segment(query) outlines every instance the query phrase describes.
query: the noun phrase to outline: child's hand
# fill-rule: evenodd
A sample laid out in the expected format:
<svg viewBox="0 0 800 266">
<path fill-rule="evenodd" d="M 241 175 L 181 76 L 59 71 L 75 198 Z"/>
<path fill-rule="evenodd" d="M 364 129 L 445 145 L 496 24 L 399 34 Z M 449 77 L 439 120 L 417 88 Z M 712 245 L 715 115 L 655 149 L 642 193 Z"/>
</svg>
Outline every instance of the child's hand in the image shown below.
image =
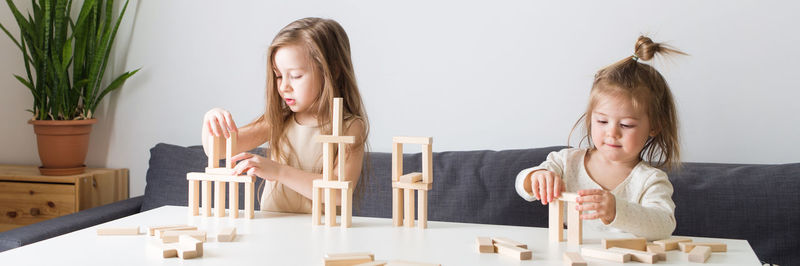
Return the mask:
<svg viewBox="0 0 800 266">
<path fill-rule="evenodd" d="M 551 171 L 543 170 L 534 171 L 531 177 L 532 181 L 532 191 L 535 197 L 539 199 L 543 205 L 545 205 L 553 201 L 553 199 L 561 196 L 561 193 L 564 189 L 563 181 L 560 177 Z"/>
<path fill-rule="evenodd" d="M 230 113 L 226 110 L 219 108 L 213 108 L 206 113 L 204 117 L 203 126 L 203 130 L 212 136 L 218 137 L 223 135 L 227 138 L 230 137 L 230 131 L 238 132 L 236 125 Z"/>
<path fill-rule="evenodd" d="M 578 193 L 577 204 L 578 202 L 577 211 L 596 211 L 592 213 L 581 214 L 580 218 L 585 220 L 600 219 L 605 224 L 609 224 L 614 221 L 616 213 L 616 207 L 615 196 L 611 193 L 602 189 L 590 189 L 586 190 L 579 190 Z"/>
<path fill-rule="evenodd" d="M 278 175 L 279 168 L 281 165 L 271 160 L 261 156 L 244 152 L 236 155 L 231 158 L 231 161 L 236 162 L 236 166 L 234 168 L 234 175 L 238 175 L 245 174 L 249 176 L 256 176 L 270 181 L 274 181 Z"/>
</svg>

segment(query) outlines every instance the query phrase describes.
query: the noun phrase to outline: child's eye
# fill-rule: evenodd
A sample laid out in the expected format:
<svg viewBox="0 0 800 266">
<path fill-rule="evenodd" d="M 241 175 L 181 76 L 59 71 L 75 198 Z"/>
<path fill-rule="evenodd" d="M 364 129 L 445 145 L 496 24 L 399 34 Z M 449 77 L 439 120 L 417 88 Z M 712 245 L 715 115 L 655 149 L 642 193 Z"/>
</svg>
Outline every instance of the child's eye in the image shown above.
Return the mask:
<svg viewBox="0 0 800 266">
<path fill-rule="evenodd" d="M 298 79 L 302 77 L 302 75 L 298 75 L 296 76 L 292 76 L 292 79 Z"/>
<path fill-rule="evenodd" d="M 598 123 L 602 124 L 606 124 L 607 122 L 608 121 L 601 120 L 597 120 Z"/>
<path fill-rule="evenodd" d="M 635 125 L 621 124 L 620 124 L 622 128 L 633 128 L 634 126 Z"/>
</svg>

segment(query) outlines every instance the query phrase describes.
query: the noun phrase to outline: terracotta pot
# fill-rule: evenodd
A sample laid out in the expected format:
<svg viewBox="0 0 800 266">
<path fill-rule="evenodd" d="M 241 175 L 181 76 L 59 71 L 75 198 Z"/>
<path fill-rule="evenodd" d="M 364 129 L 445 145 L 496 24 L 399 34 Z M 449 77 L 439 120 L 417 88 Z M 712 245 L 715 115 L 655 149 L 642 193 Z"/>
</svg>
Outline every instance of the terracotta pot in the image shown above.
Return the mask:
<svg viewBox="0 0 800 266">
<path fill-rule="evenodd" d="M 91 119 L 87 120 L 30 120 L 29 123 L 34 125 L 34 131 L 37 136 L 37 143 L 39 156 L 43 166 L 39 168 L 41 175 L 70 175 L 83 173 L 86 167 L 84 163 L 88 150 L 89 138 L 92 127 L 97 121 L 96 119 Z"/>
</svg>

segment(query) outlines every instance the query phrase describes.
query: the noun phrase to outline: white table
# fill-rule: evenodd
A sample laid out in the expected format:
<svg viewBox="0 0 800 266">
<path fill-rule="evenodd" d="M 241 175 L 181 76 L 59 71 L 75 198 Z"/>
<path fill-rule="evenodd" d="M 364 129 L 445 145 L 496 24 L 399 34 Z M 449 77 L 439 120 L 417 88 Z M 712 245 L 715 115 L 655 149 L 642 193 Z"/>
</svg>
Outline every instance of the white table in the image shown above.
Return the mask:
<svg viewBox="0 0 800 266">
<path fill-rule="evenodd" d="M 393 227 L 391 219 L 379 218 L 353 217 L 352 228 L 312 226 L 310 215 L 261 212 L 257 211 L 255 220 L 190 216 L 186 207 L 166 206 L 0 253 L 0 264 L 7 265 L 149 265 L 257 265 L 322 265 L 323 254 L 330 252 L 372 252 L 377 260 L 404 260 L 453 265 L 562 265 L 562 253 L 568 249 L 566 242 L 550 245 L 546 228 L 457 223 L 429 221 L 427 229 Z M 195 225 L 208 232 L 209 238 L 204 247 L 204 257 L 195 259 L 163 258 L 157 257 L 157 240 L 145 234 L 134 236 L 96 236 L 97 227 L 140 226 L 143 234 L 148 226 L 179 224 Z M 722 242 L 728 244 L 728 253 L 713 253 L 706 264 L 711 265 L 761 265 L 747 241 L 743 240 L 705 238 L 694 238 L 695 242 Z M 533 252 L 533 260 L 521 261 L 497 254 L 478 253 L 476 243 L 477 236 L 507 237 L 526 244 Z M 700 265 L 688 262 L 687 254 L 679 251 L 668 251 L 668 261 L 657 263 L 663 265 Z M 238 234 L 234 242 L 216 242 L 216 231 L 225 226 L 235 226 Z M 631 237 L 625 234 L 594 236 L 586 232 L 583 247 L 592 246 L 599 247 L 600 238 Z M 590 258 L 584 258 L 592 265 L 623 265 Z M 630 262 L 624 265 L 641 264 L 637 262 Z"/>
</svg>

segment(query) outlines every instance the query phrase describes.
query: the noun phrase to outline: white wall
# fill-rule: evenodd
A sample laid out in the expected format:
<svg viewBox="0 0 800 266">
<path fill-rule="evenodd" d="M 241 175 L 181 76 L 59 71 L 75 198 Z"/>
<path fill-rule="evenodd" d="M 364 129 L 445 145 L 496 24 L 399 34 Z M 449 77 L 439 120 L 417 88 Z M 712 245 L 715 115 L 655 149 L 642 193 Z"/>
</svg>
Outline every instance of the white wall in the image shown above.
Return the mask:
<svg viewBox="0 0 800 266">
<path fill-rule="evenodd" d="M 564 145 L 570 128 L 585 105 L 594 71 L 632 53 L 636 36 L 647 32 L 657 41 L 666 41 L 691 55 L 656 64 L 671 85 L 679 107 L 684 161 L 747 163 L 777 163 L 800 162 L 800 126 L 793 114 L 800 113 L 800 80 L 796 73 L 800 68 L 800 35 L 796 34 L 800 19 L 794 14 L 800 3 L 779 1 L 621 1 L 566 1 L 537 3 L 493 1 L 466 4 L 459 1 L 404 1 L 395 4 L 378 1 L 134 1 L 119 37 L 113 73 L 144 67 L 124 88 L 107 99 L 92 137 L 89 165 L 131 168 L 131 196 L 143 194 L 150 148 L 159 142 L 187 145 L 199 144 L 202 114 L 216 105 L 230 110 L 242 126 L 263 111 L 266 48 L 279 29 L 295 19 L 314 15 L 338 20 L 349 33 L 358 80 L 371 121 L 371 143 L 373 151 L 389 151 L 392 135 L 425 135 L 435 137 L 434 150 L 508 149 Z M 39 164 L 31 127 L 25 123 L 32 96 L 12 78 L 11 73 L 23 73 L 21 58 L 4 36 L 0 42 L 1 129 L 0 163 Z M 6 25 L 12 24 L 6 4 L 0 4 L 0 21 Z"/>
</svg>

